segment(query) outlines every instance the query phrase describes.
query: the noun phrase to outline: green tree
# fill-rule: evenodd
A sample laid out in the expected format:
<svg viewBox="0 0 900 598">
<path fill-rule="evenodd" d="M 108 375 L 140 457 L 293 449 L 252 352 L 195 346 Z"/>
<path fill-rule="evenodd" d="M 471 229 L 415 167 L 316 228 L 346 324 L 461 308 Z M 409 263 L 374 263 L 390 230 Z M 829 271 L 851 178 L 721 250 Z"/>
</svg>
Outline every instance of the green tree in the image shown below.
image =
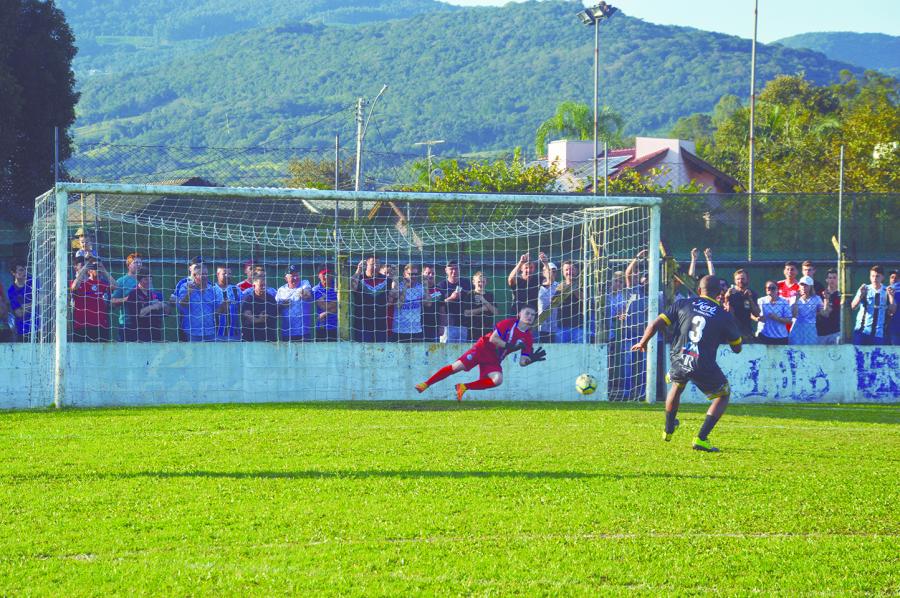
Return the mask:
<svg viewBox="0 0 900 598">
<path fill-rule="evenodd" d="M 327 160 L 319 160 L 312 158 L 307 157 L 291 160 L 288 165 L 288 175 L 287 186 L 295 188 L 309 188 L 326 190 L 335 188 L 335 162 Z M 345 190 L 353 188 L 353 181 L 352 177 L 355 170 L 355 159 L 351 158 L 338 163 L 338 188 Z"/>
<path fill-rule="evenodd" d="M 709 114 L 696 113 L 689 116 L 680 118 L 669 132 L 670 137 L 678 139 L 690 140 L 695 142 L 698 154 L 702 156 L 707 154 L 712 143 L 713 137 L 715 130 L 712 123 L 712 118 Z"/>
<path fill-rule="evenodd" d="M 75 120 L 75 105 L 79 96 L 74 89 L 74 76 L 70 65 L 75 55 L 74 38 L 62 13 L 51 0 L 0 0 L 0 203 L 11 220 L 22 223 L 30 220 L 34 198 L 51 187 L 54 182 L 54 159 L 53 136 L 54 126 L 60 129 L 59 161 L 67 159 L 71 153 L 68 129 Z"/>
<path fill-rule="evenodd" d="M 535 137 L 535 145 L 536 155 L 541 156 L 546 154 L 547 143 L 554 137 L 572 138 L 576 140 L 586 140 L 593 139 L 593 111 L 589 106 L 576 102 L 566 101 L 559 104 L 554 115 L 545 121 L 538 127 Z M 624 121 L 622 117 L 607 106 L 603 106 L 598 115 L 598 138 L 612 146 L 620 145 Z"/>
<path fill-rule="evenodd" d="M 435 192 L 509 193 L 546 193 L 553 190 L 559 173 L 555 168 L 547 168 L 537 165 L 530 166 L 524 165 L 521 156 L 521 150 L 517 147 L 511 160 L 477 161 L 462 165 L 457 159 L 446 159 L 437 163 L 438 174 L 433 177 L 430 188 Z M 405 190 L 425 191 L 429 189 L 427 165 L 422 160 L 413 167 L 418 177 L 418 182 Z"/>
</svg>

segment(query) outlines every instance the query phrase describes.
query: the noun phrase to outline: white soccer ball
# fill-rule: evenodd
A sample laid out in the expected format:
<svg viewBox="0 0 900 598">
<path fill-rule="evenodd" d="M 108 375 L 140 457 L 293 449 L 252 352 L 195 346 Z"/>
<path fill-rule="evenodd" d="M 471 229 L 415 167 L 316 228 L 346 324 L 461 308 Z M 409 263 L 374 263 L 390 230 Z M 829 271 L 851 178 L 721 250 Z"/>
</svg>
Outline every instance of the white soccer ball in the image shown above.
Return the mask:
<svg viewBox="0 0 900 598">
<path fill-rule="evenodd" d="M 579 394 L 586 395 L 591 395 L 596 391 L 598 384 L 596 379 L 589 374 L 583 372 L 576 380 L 576 389 Z"/>
</svg>

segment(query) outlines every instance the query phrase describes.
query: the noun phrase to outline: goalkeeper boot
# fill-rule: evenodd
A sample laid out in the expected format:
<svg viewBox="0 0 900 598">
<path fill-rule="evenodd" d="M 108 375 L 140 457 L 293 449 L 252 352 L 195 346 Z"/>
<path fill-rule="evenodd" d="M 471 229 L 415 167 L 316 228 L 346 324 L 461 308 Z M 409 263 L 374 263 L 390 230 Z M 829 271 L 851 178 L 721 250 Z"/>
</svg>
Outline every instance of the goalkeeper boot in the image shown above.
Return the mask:
<svg viewBox="0 0 900 598">
<path fill-rule="evenodd" d="M 415 388 L 419 394 L 423 392 L 428 388 L 428 384 L 426 382 L 422 382 L 415 385 Z"/>
<path fill-rule="evenodd" d="M 676 417 L 674 424 L 674 428 L 672 433 L 669 433 L 664 431 L 663 440 L 666 442 L 672 441 L 671 440 L 675 432 L 680 424 L 680 422 Z"/>
<path fill-rule="evenodd" d="M 706 452 L 721 452 L 718 448 L 713 446 L 708 439 L 706 440 L 702 440 L 698 437 L 693 438 L 693 449 L 696 450 Z"/>
<path fill-rule="evenodd" d="M 467 389 L 466 384 L 460 383 L 455 385 L 457 401 L 461 401 L 463 396 Z"/>
</svg>

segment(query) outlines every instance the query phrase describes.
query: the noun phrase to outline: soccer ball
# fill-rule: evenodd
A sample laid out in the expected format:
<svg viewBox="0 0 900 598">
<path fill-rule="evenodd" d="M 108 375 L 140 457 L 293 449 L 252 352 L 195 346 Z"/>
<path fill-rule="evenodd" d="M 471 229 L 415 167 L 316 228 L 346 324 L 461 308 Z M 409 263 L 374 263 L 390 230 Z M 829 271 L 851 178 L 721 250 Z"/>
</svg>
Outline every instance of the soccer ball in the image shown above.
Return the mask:
<svg viewBox="0 0 900 598">
<path fill-rule="evenodd" d="M 579 394 L 586 395 L 592 395 L 596 390 L 598 385 L 596 379 L 589 374 L 585 373 L 579 376 L 576 380 L 576 389 Z"/>
</svg>

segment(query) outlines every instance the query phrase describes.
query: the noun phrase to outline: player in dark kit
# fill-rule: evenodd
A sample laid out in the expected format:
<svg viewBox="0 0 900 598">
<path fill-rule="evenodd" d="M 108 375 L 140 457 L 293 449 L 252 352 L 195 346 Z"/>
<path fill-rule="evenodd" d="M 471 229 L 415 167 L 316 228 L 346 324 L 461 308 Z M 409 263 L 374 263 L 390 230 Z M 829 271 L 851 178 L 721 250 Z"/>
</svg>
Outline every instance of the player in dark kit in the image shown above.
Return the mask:
<svg viewBox="0 0 900 598">
<path fill-rule="evenodd" d="M 730 388 L 727 380 L 716 362 L 716 353 L 720 344 L 727 341 L 734 353 L 741 353 L 741 335 L 733 316 L 724 310 L 718 302 L 711 298 L 719 293 L 721 283 L 717 277 L 705 276 L 700 280 L 698 288 L 699 297 L 678 300 L 647 327 L 639 343 L 631 348 L 635 351 L 645 351 L 649 340 L 660 330 L 668 326 L 674 327 L 674 337 L 671 352 L 671 366 L 666 380 L 672 384 L 666 399 L 666 420 L 664 440 L 669 442 L 678 424 L 676 417 L 682 394 L 688 381 L 692 381 L 712 402 L 697 437 L 693 441 L 693 449 L 702 451 L 719 452 L 718 448 L 712 446 L 708 439 L 708 435 L 726 409 L 730 398 Z"/>
<path fill-rule="evenodd" d="M 429 386 L 460 371 L 469 371 L 477 365 L 480 371 L 479 380 L 465 384 L 461 383 L 456 385 L 457 400 L 461 401 L 463 394 L 468 390 L 481 390 L 499 386 L 502 382 L 502 360 L 507 356 L 517 351 L 522 351 L 519 362 L 521 367 L 546 359 L 546 353 L 540 346 L 534 351 L 531 329 L 536 317 L 536 309 L 530 306 L 526 306 L 518 311 L 518 318 L 509 318 L 498 322 L 493 331 L 481 337 L 470 349 L 451 364 L 443 367 L 425 382 L 419 383 L 415 387 L 419 393 L 424 392 Z"/>
</svg>

